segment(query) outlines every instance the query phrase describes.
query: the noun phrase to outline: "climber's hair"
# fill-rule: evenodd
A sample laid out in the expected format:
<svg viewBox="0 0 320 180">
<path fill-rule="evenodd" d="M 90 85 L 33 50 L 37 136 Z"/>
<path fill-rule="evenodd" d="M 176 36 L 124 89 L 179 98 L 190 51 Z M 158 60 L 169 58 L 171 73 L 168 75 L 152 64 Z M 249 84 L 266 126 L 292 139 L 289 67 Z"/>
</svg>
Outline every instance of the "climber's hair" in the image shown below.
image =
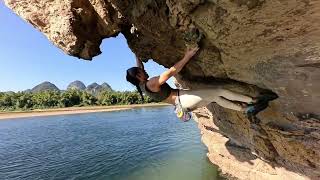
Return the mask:
<svg viewBox="0 0 320 180">
<path fill-rule="evenodd" d="M 136 86 L 137 89 L 143 101 L 144 101 L 144 99 L 142 91 L 140 87 L 139 86 L 140 81 L 139 80 L 136 76 L 138 74 L 138 70 L 141 68 L 138 67 L 131 67 L 133 68 L 129 68 L 127 71 L 126 78 L 127 81 Z"/>
</svg>

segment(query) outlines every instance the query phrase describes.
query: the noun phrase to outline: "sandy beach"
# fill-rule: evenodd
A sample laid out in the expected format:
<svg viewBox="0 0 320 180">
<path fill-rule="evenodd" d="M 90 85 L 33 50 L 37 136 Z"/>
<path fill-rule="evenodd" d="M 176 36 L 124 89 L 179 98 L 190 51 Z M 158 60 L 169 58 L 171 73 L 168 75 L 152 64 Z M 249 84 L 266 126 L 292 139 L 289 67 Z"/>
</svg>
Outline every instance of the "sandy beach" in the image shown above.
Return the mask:
<svg viewBox="0 0 320 180">
<path fill-rule="evenodd" d="M 79 107 L 62 108 L 50 109 L 40 109 L 28 111 L 22 111 L 4 112 L 0 112 L 0 120 L 3 119 L 11 119 L 27 117 L 49 116 L 60 115 L 75 114 L 90 113 L 97 112 L 101 112 L 118 111 L 131 109 L 135 108 L 150 107 L 155 107 L 168 106 L 171 104 L 161 103 L 151 103 L 149 104 L 143 104 L 127 105 L 107 106 L 99 106 Z"/>
</svg>

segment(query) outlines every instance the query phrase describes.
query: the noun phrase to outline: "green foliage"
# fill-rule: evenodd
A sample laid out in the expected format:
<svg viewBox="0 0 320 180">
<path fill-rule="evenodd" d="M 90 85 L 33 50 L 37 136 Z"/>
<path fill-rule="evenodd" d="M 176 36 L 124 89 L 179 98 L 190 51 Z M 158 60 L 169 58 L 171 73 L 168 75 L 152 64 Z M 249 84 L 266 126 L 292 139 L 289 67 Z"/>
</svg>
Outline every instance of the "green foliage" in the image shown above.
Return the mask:
<svg viewBox="0 0 320 180">
<path fill-rule="evenodd" d="M 33 109 L 52 108 L 65 107 L 82 106 L 105 105 L 120 105 L 139 104 L 155 102 L 145 95 L 143 102 L 139 93 L 135 91 L 136 92 L 124 91 L 126 92 L 107 91 L 103 91 L 96 97 L 89 93 L 85 91 L 77 90 L 68 90 L 63 92 L 57 91 L 46 91 L 34 93 L 28 92 L 23 92 L 11 93 L 13 92 L 6 93 L 0 92 L 0 110 L 4 110 L 8 111 L 15 110 L 28 110 Z"/>
<path fill-rule="evenodd" d="M 70 107 L 78 105 L 80 105 L 81 101 L 81 92 L 76 90 L 70 90 L 63 92 L 60 96 L 59 103 L 60 107 Z"/>
<path fill-rule="evenodd" d="M 32 108 L 34 104 L 32 98 L 32 94 L 30 93 L 22 93 L 20 92 L 16 94 L 15 107 L 18 109 L 28 109 Z"/>
<path fill-rule="evenodd" d="M 82 94 L 81 95 L 80 99 L 81 105 L 85 106 L 96 105 L 97 105 L 97 103 L 98 99 L 94 96 L 85 91 L 81 91 Z"/>
<path fill-rule="evenodd" d="M 32 98 L 31 99 L 33 103 L 33 108 L 44 108 L 57 107 L 58 103 L 59 105 L 60 96 L 60 92 L 58 91 L 43 91 L 45 92 L 31 93 L 30 93 Z"/>
<path fill-rule="evenodd" d="M 12 101 L 14 101 L 12 96 L 8 94 L 4 94 L 1 98 L 0 101 L 0 105 L 1 109 L 4 109 L 4 107 L 9 107 L 13 106 L 14 102 Z"/>
</svg>

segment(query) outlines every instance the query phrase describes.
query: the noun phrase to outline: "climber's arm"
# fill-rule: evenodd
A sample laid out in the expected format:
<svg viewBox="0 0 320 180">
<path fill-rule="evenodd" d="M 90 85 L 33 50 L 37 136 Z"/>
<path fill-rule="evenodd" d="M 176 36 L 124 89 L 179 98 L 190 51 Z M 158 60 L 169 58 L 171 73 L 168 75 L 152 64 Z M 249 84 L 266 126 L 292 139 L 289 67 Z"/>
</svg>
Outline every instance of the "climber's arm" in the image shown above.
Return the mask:
<svg viewBox="0 0 320 180">
<path fill-rule="evenodd" d="M 191 58 L 195 55 L 199 48 L 197 47 L 195 48 L 188 48 L 186 52 L 184 57 L 178 62 L 173 66 L 171 68 L 164 72 L 159 76 L 154 77 L 150 79 L 147 83 L 147 85 L 150 90 L 157 91 L 161 85 L 165 83 L 167 80 L 173 76 L 174 76 L 180 72 L 185 65 L 187 63 L 188 63 Z"/>
<path fill-rule="evenodd" d="M 136 56 L 136 61 L 137 67 L 140 67 L 138 68 L 144 69 L 144 66 L 142 61 Z"/>
<path fill-rule="evenodd" d="M 173 66 L 169 69 L 161 74 L 158 79 L 158 81 L 159 85 L 160 85 L 164 84 L 167 80 L 173 76 L 174 76 L 179 73 L 182 69 L 196 53 L 197 52 L 199 48 L 197 47 L 195 48 L 188 48 L 183 58 Z"/>
</svg>

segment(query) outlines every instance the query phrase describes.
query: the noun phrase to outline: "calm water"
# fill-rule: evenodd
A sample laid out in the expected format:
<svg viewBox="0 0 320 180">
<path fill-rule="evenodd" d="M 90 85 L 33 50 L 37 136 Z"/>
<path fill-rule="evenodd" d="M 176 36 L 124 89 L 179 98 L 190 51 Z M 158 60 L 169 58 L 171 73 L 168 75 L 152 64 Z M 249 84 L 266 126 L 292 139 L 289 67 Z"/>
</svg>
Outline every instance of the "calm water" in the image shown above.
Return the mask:
<svg viewBox="0 0 320 180">
<path fill-rule="evenodd" d="M 69 115 L 45 117 L 27 118 L 12 120 L 0 120 L 0 179 L 26 179 L 30 180 L 43 179 L 80 179 L 111 180 L 218 180 L 216 168 L 207 160 L 205 147 L 201 144 L 199 131 L 195 122 L 182 123 L 176 119 L 171 107 L 164 107 L 160 108 L 147 108 L 117 112 L 94 113 L 77 115 Z"/>
</svg>

